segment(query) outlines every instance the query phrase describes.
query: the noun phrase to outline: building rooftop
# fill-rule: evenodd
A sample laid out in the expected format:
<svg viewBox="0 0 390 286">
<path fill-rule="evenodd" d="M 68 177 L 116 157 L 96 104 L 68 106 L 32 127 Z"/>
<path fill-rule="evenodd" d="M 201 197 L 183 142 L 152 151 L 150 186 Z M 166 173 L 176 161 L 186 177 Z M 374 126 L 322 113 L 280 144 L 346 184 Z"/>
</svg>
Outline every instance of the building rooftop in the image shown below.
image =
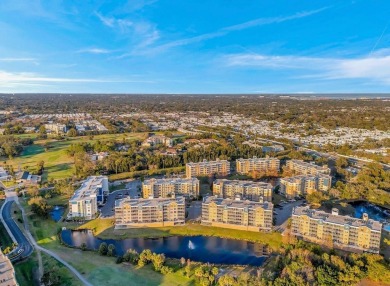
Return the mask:
<svg viewBox="0 0 390 286">
<path fill-rule="evenodd" d="M 236 185 L 246 187 L 259 187 L 267 189 L 272 189 L 272 185 L 270 183 L 262 182 L 246 181 L 236 180 L 218 179 L 214 181 L 214 184 L 218 184 L 222 183 L 225 185 Z"/>
<path fill-rule="evenodd" d="M 144 198 L 137 199 L 132 199 L 128 197 L 121 199 L 115 201 L 115 207 L 120 207 L 124 204 L 131 205 L 129 206 L 148 207 L 154 207 L 158 206 L 167 205 L 174 201 L 178 203 L 179 204 L 185 204 L 185 198 L 180 196 L 181 197 L 169 198 L 161 198 L 143 199 Z"/>
<path fill-rule="evenodd" d="M 293 159 L 290 161 L 294 163 L 302 166 L 316 168 L 318 170 L 326 170 L 329 168 L 325 166 L 320 166 L 313 163 L 309 163 L 301 160 Z"/>
<path fill-rule="evenodd" d="M 250 209 L 248 208 L 254 209 L 260 207 L 266 210 L 272 210 L 273 208 L 273 204 L 269 202 L 262 202 L 264 203 L 251 201 L 247 200 L 233 199 L 226 198 L 228 199 L 219 198 L 215 196 L 210 196 L 203 199 L 203 203 L 205 204 L 209 204 L 213 202 L 219 206 L 225 206 L 229 208 L 235 208 L 246 209 L 244 208 Z"/>
<path fill-rule="evenodd" d="M 199 182 L 200 181 L 196 178 L 170 178 L 158 179 L 152 178 L 154 179 L 145 180 L 143 183 L 143 185 L 160 184 L 175 184 L 186 183 L 190 183 L 195 184 Z"/>
<path fill-rule="evenodd" d="M 99 189 L 103 187 L 104 183 L 104 181 L 108 182 L 108 178 L 105 176 L 90 176 L 83 182 L 79 189 L 77 189 L 70 200 L 70 201 L 83 199 L 89 197 L 94 197 L 98 195 Z"/>
<path fill-rule="evenodd" d="M 380 222 L 370 219 L 366 220 L 355 218 L 348 216 L 343 216 L 335 214 L 328 213 L 324 211 L 314 210 L 309 207 L 295 207 L 293 210 L 293 215 L 299 216 L 306 215 L 313 219 L 320 220 L 327 223 L 342 225 L 346 227 L 357 227 L 366 226 L 371 229 L 377 231 L 381 231 L 382 225 Z"/>
<path fill-rule="evenodd" d="M 278 160 L 279 162 L 279 159 L 272 157 L 259 158 L 255 156 L 252 158 L 244 159 L 242 158 L 235 160 L 239 162 L 252 161 L 267 161 Z"/>
<path fill-rule="evenodd" d="M 192 162 L 185 164 L 191 166 L 202 165 L 215 164 L 224 163 L 228 163 L 230 162 L 226 160 L 222 160 L 218 159 L 215 161 L 210 161 L 204 160 L 200 162 L 194 162 L 196 163 Z"/>
</svg>

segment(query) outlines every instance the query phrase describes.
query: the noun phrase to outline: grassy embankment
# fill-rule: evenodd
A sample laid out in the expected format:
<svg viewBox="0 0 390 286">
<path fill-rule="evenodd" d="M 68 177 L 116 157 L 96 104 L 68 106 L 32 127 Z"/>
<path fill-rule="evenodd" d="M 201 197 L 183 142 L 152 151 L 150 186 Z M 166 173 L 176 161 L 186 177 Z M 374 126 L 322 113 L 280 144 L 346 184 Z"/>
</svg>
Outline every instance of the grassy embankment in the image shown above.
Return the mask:
<svg viewBox="0 0 390 286">
<path fill-rule="evenodd" d="M 13 159 L 4 158 L 0 158 L 1 161 L 7 161 L 7 163 L 13 165 L 14 169 L 16 169 L 20 166 L 28 169 L 32 171 L 36 169 L 37 164 L 41 161 L 45 161 L 45 170 L 43 176 L 44 181 L 51 178 L 56 179 L 66 178 L 72 176 L 73 168 L 73 159 L 67 155 L 66 150 L 71 144 L 80 143 L 91 143 L 99 140 L 103 142 L 105 141 L 114 140 L 122 141 L 124 139 L 128 141 L 139 140 L 146 138 L 146 133 L 127 133 L 123 134 L 111 134 L 95 135 L 92 139 L 88 136 L 81 136 L 73 138 L 68 138 L 63 140 L 49 139 L 35 141 L 34 144 L 26 147 L 19 156 Z"/>
<path fill-rule="evenodd" d="M 177 235 L 180 236 L 194 236 L 198 235 L 209 236 L 213 236 L 225 238 L 250 241 L 268 245 L 273 249 L 277 250 L 282 244 L 282 239 L 281 234 L 276 232 L 268 233 L 260 233 L 248 231 L 235 230 L 231 229 L 206 226 L 198 224 L 188 224 L 184 226 L 149 228 L 137 228 L 122 230 L 115 230 L 113 225 L 115 221 L 112 219 L 95 219 L 77 227 L 77 229 L 91 229 L 97 237 L 108 239 L 108 238 L 115 239 L 135 238 L 142 237 L 164 237 Z"/>
</svg>

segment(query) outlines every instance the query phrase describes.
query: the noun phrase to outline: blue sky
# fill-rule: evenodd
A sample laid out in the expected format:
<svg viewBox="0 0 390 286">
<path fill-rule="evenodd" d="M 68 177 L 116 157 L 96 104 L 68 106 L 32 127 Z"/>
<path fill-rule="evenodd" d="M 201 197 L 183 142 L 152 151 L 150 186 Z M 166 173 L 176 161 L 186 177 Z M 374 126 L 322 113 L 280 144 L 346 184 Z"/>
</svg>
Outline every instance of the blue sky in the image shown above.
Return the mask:
<svg viewBox="0 0 390 286">
<path fill-rule="evenodd" d="M 159 93 L 283 93 L 348 92 L 390 92 L 390 0 L 365 1 L 275 0 L 264 1 L 234 0 L 120 0 L 105 1 L 81 0 L 0 0 L 0 92 L 46 92 Z"/>
</svg>

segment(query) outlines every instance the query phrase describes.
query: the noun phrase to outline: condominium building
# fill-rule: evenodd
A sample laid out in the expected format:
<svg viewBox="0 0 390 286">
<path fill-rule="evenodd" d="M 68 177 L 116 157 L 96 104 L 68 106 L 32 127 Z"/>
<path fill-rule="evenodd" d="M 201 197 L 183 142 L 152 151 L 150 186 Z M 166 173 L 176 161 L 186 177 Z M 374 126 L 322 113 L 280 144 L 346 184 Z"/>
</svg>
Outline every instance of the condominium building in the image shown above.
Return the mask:
<svg viewBox="0 0 390 286">
<path fill-rule="evenodd" d="M 214 174 L 225 175 L 231 174 L 230 173 L 230 162 L 226 160 L 222 160 L 218 159 L 215 161 L 211 161 L 203 160 L 202 162 L 194 163 L 187 163 L 186 166 L 186 174 L 187 178 L 195 177 L 200 176 L 210 176 Z"/>
<path fill-rule="evenodd" d="M 87 220 L 94 218 L 98 210 L 98 206 L 104 203 L 104 197 L 108 196 L 109 191 L 108 184 L 108 177 L 104 176 L 90 176 L 83 182 L 79 189 L 76 190 L 69 202 L 69 211 L 68 218 L 83 218 Z"/>
<path fill-rule="evenodd" d="M 268 183 L 262 182 L 244 181 L 234 180 L 218 179 L 213 182 L 213 194 L 221 198 L 229 198 L 234 199 L 237 195 L 244 199 L 247 199 L 253 201 L 272 201 L 272 185 Z"/>
<path fill-rule="evenodd" d="M 194 197 L 199 197 L 199 180 L 195 178 L 168 178 L 166 179 L 155 179 L 145 180 L 142 185 L 143 198 L 147 198 L 154 197 L 156 198 L 161 197 L 168 197 L 172 195 L 182 195 Z"/>
<path fill-rule="evenodd" d="M 288 198 L 292 198 L 297 196 L 302 195 L 310 194 L 317 191 L 328 191 L 331 186 L 331 180 L 332 182 L 331 176 L 323 174 L 319 174 L 315 176 L 309 175 L 300 175 L 291 177 L 281 178 L 280 181 L 280 193 L 284 195 Z"/>
<path fill-rule="evenodd" d="M 129 197 L 115 201 L 115 228 L 140 227 L 153 227 L 170 226 L 181 225 L 185 223 L 185 198 L 183 197 L 166 198 L 140 199 L 131 199 Z"/>
<path fill-rule="evenodd" d="M 280 167 L 280 160 L 276 158 L 262 158 L 252 157 L 254 158 L 244 159 L 237 159 L 236 162 L 236 169 L 237 173 L 244 174 L 249 174 L 253 172 L 265 173 L 266 174 L 271 173 L 275 173 L 275 174 L 279 173 Z"/>
<path fill-rule="evenodd" d="M 0 167 L 0 181 L 8 181 L 12 179 L 12 176 L 10 175 L 9 174 L 7 170 L 6 170 L 2 167 Z"/>
<path fill-rule="evenodd" d="M 160 144 L 164 145 L 168 147 L 172 147 L 174 142 L 173 139 L 170 138 L 165 136 L 159 135 L 155 135 L 146 139 L 142 144 L 142 146 L 149 147 L 153 147 Z"/>
<path fill-rule="evenodd" d="M 53 123 L 49 123 L 44 125 L 47 132 L 50 133 L 60 134 L 65 133 L 67 132 L 67 128 L 65 124 Z"/>
<path fill-rule="evenodd" d="M 17 283 L 14 268 L 11 262 L 7 256 L 3 254 L 1 250 L 0 251 L 0 286 L 18 286 L 19 284 Z"/>
<path fill-rule="evenodd" d="M 294 160 L 288 160 L 286 164 L 287 169 L 293 172 L 297 175 L 309 175 L 326 174 L 330 174 L 330 170 L 328 167 L 324 166 L 319 166 L 312 163 L 305 162 L 301 160 L 297 160 L 293 159 Z"/>
<path fill-rule="evenodd" d="M 292 220 L 292 234 L 303 239 L 321 244 L 330 244 L 335 247 L 355 252 L 366 251 L 368 252 L 379 253 L 380 247 L 381 234 L 382 224 L 377 221 L 368 218 L 368 214 L 363 214 L 363 219 L 354 218 L 347 216 L 340 216 L 337 209 L 333 209 L 331 214 L 323 211 L 313 210 L 308 207 L 297 207 L 293 209 Z"/>
<path fill-rule="evenodd" d="M 202 203 L 202 218 L 201 220 L 202 224 L 211 226 L 236 229 L 250 231 L 269 231 L 272 229 L 273 215 L 273 204 L 269 202 L 255 202 L 246 200 L 234 199 L 227 199 L 219 198 L 216 196 L 205 197 Z"/>
</svg>

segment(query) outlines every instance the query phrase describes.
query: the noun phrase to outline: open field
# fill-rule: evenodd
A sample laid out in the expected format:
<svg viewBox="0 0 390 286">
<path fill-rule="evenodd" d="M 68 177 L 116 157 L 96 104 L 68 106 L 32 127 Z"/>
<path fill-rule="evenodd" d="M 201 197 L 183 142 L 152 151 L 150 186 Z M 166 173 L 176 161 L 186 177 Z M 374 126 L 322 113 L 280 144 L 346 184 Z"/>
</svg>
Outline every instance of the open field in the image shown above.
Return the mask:
<svg viewBox="0 0 390 286">
<path fill-rule="evenodd" d="M 110 238 L 115 239 L 136 238 L 141 237 L 164 237 L 177 235 L 182 236 L 193 236 L 197 235 L 214 236 L 225 238 L 244 240 L 265 244 L 269 245 L 272 249 L 278 249 L 282 243 L 282 238 L 280 233 L 275 232 L 267 233 L 244 231 L 206 226 L 198 224 L 188 224 L 184 226 L 149 228 L 137 228 L 122 230 L 115 230 L 113 226 L 114 224 L 114 219 L 95 219 L 77 227 L 80 229 L 91 229 L 95 235 L 106 239 Z"/>
<path fill-rule="evenodd" d="M 36 253 L 34 252 L 27 260 L 20 262 L 19 262 L 14 265 L 15 272 L 17 280 L 20 286 L 24 286 L 39 285 L 39 283 L 36 278 L 38 269 L 38 262 L 36 257 Z"/>
<path fill-rule="evenodd" d="M 38 163 L 41 161 L 45 161 L 45 170 L 43 176 L 43 180 L 64 178 L 72 176 L 73 168 L 73 159 L 67 155 L 66 150 L 71 144 L 93 142 L 98 140 L 102 141 L 115 140 L 121 141 L 126 140 L 130 141 L 137 140 L 142 140 L 147 137 L 146 133 L 126 133 L 122 134 L 110 134 L 96 135 L 92 137 L 87 136 L 83 136 L 61 140 L 51 139 L 39 140 L 35 141 L 33 145 L 27 146 L 18 157 L 10 160 L 6 158 L 0 158 L 1 161 L 7 161 L 7 163 L 13 165 L 14 169 L 21 167 L 30 170 L 35 170 Z"/>
</svg>

